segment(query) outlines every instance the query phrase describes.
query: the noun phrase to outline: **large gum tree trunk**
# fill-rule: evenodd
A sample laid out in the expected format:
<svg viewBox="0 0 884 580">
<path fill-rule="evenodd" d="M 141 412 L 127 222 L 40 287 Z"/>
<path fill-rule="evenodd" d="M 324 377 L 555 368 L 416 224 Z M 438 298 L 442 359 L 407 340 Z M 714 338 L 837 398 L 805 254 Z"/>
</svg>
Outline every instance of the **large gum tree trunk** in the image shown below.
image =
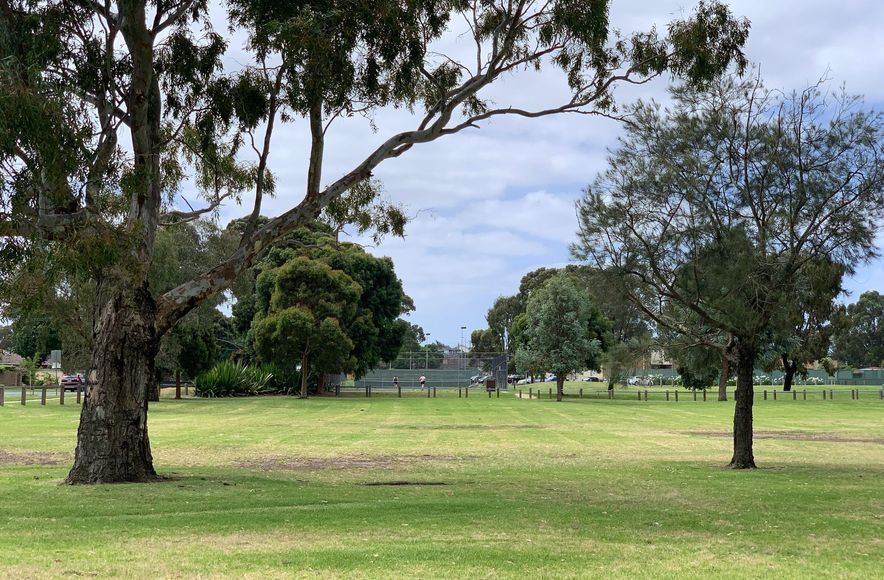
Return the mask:
<svg viewBox="0 0 884 580">
<path fill-rule="evenodd" d="M 147 390 L 154 378 L 154 362 L 158 347 L 155 325 L 156 306 L 146 286 L 135 290 L 117 291 L 104 306 L 99 315 L 92 355 L 92 367 L 96 369 L 96 383 L 90 387 L 82 408 L 74 464 L 66 480 L 70 484 L 83 484 L 151 481 L 158 478 L 153 466 L 147 427 Z"/>
<path fill-rule="evenodd" d="M 560 402 L 563 400 L 563 393 L 564 375 L 561 373 L 557 373 L 556 400 Z"/>
<path fill-rule="evenodd" d="M 734 450 L 732 459 L 728 467 L 735 469 L 749 469 L 756 468 L 753 451 L 753 404 L 754 400 L 753 379 L 755 356 L 755 350 L 752 345 L 740 344 L 737 347 L 737 383 L 735 395 L 734 432 Z"/>
</svg>

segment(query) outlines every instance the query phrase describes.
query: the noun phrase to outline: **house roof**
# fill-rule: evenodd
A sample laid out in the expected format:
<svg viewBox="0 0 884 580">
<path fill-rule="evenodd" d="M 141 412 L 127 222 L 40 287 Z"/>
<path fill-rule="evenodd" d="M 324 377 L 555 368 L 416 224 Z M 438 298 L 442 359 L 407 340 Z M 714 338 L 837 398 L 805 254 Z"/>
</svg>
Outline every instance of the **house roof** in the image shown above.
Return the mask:
<svg viewBox="0 0 884 580">
<path fill-rule="evenodd" d="M 3 350 L 0 350 L 0 364 L 7 365 L 13 365 L 18 366 L 22 364 L 23 358 L 18 354 Z"/>
</svg>

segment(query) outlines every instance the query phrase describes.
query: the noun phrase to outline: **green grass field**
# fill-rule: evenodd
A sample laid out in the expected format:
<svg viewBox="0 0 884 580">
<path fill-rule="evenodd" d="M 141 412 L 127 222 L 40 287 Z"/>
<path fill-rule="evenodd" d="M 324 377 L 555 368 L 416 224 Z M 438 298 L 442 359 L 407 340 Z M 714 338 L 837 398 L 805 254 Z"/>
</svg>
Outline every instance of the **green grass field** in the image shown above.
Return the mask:
<svg viewBox="0 0 884 580">
<path fill-rule="evenodd" d="M 156 466 L 169 479 L 152 485 L 59 486 L 73 454 L 78 406 L 8 404 L 0 410 L 0 577 L 94 576 L 149 577 L 549 577 L 665 577 L 873 578 L 884 571 L 884 402 L 870 396 L 853 402 L 847 394 L 833 401 L 759 401 L 756 405 L 756 458 L 761 469 L 743 473 L 721 468 L 729 458 L 732 403 L 679 403 L 570 399 L 564 402 L 472 396 L 466 401 L 453 395 L 429 400 L 421 397 L 269 398 L 163 401 L 151 410 L 151 433 Z M 444 485 L 366 485 L 400 480 Z"/>
</svg>

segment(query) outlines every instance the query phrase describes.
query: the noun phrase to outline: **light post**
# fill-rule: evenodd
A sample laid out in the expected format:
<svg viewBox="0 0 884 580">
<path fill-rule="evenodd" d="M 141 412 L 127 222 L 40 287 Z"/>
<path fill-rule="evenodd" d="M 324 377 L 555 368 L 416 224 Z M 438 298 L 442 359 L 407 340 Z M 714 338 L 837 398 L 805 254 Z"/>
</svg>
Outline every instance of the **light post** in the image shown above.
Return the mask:
<svg viewBox="0 0 884 580">
<path fill-rule="evenodd" d="M 460 345 L 461 363 L 461 370 L 465 369 L 465 355 L 464 348 L 465 350 L 464 336 L 464 332 L 467 326 L 461 326 L 461 341 Z"/>
<path fill-rule="evenodd" d="M 427 343 L 425 346 L 425 369 L 429 369 L 428 365 L 429 339 L 431 333 L 425 333 L 425 340 Z"/>
</svg>

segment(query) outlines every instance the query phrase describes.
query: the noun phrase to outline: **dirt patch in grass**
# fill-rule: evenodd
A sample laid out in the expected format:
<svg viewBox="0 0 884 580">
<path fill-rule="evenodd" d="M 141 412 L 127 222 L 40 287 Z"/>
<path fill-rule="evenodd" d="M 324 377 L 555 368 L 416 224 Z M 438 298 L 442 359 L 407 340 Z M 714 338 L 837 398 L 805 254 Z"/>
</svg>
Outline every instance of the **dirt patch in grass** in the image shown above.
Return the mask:
<svg viewBox="0 0 884 580">
<path fill-rule="evenodd" d="M 464 458 L 451 455 L 441 455 L 424 454 L 396 456 L 390 455 L 368 456 L 310 457 L 268 456 L 258 457 L 237 463 L 238 467 L 265 471 L 286 470 L 314 470 L 337 469 L 376 469 L 407 466 L 425 462 L 442 462 L 459 461 Z"/>
<path fill-rule="evenodd" d="M 548 426 L 527 424 L 493 425 L 483 424 L 446 424 L 441 425 L 397 425 L 394 429 L 427 430 L 435 431 L 440 430 L 466 430 L 489 431 L 519 429 L 547 429 Z"/>
<path fill-rule="evenodd" d="M 48 466 L 59 465 L 69 460 L 64 454 L 42 452 L 25 452 L 25 453 L 0 450 L 0 465 L 33 465 Z"/>
<path fill-rule="evenodd" d="M 869 443 L 873 444 L 884 445 L 884 438 L 864 437 L 846 436 L 832 433 L 828 433 L 797 431 L 757 431 L 753 433 L 753 438 L 758 439 L 779 439 L 805 441 L 812 441 L 846 443 Z M 733 437 L 733 432 L 699 431 L 684 432 L 689 435 L 699 436 L 729 438 Z"/>
<path fill-rule="evenodd" d="M 431 481 L 419 481 L 397 480 L 392 481 L 376 482 L 369 482 L 362 485 L 368 486 L 445 486 L 450 484 L 445 482 Z"/>
</svg>

